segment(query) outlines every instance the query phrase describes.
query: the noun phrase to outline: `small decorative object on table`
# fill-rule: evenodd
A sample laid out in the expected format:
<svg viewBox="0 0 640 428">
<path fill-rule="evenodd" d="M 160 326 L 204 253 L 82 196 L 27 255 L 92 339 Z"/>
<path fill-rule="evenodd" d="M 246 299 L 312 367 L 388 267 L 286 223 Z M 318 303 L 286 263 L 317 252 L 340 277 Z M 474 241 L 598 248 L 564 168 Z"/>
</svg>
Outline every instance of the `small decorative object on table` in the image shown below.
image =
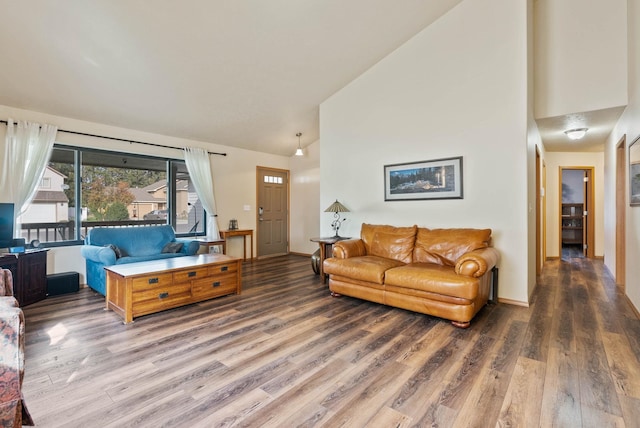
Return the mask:
<svg viewBox="0 0 640 428">
<path fill-rule="evenodd" d="M 238 223 L 237 219 L 232 219 L 229 221 L 229 225 L 228 229 L 231 230 L 237 230 L 238 228 Z"/>
</svg>

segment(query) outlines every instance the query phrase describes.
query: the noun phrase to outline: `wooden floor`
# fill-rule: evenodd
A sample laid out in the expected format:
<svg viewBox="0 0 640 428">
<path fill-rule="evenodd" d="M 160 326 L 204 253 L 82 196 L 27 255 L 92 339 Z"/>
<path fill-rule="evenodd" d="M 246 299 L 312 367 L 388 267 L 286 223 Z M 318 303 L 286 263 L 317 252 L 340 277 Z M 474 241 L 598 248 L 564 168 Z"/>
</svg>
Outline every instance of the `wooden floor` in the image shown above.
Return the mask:
<svg viewBox="0 0 640 428">
<path fill-rule="evenodd" d="M 473 427 L 577 427 L 640 426 L 640 323 L 617 288 L 603 271 L 603 262 L 580 258 L 548 262 L 540 279 L 531 309 L 495 303 L 484 308 L 466 331 L 439 319 L 349 298 L 332 298 L 318 276 L 314 276 L 308 257 L 287 256 L 244 264 L 244 293 L 139 318 L 125 326 L 116 314 L 102 310 L 104 298 L 85 288 L 76 294 L 54 297 L 25 308 L 27 332 L 25 399 L 37 426 L 46 427 L 250 427 L 339 426 L 402 427 L 406 426 Z"/>
</svg>

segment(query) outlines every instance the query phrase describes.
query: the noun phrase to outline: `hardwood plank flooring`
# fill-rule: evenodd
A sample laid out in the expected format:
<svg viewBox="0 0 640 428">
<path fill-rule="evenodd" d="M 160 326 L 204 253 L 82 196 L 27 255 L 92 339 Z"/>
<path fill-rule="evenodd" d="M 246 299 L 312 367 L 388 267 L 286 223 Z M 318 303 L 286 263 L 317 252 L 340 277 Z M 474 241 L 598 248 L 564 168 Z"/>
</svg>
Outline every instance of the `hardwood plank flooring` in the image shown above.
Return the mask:
<svg viewBox="0 0 640 428">
<path fill-rule="evenodd" d="M 346 297 L 331 299 L 326 285 L 313 273 L 308 257 L 290 255 L 243 264 L 243 293 L 137 318 L 133 324 L 124 325 L 116 314 L 104 310 L 104 298 L 86 288 L 77 293 L 50 298 L 24 308 L 26 320 L 26 368 L 23 393 L 36 425 L 42 427 L 417 427 L 492 427 L 496 426 L 589 427 L 615 426 L 640 427 L 640 322 L 599 261 L 574 256 L 546 262 L 529 309 L 497 303 L 486 306 L 464 331 L 444 320 Z"/>
</svg>

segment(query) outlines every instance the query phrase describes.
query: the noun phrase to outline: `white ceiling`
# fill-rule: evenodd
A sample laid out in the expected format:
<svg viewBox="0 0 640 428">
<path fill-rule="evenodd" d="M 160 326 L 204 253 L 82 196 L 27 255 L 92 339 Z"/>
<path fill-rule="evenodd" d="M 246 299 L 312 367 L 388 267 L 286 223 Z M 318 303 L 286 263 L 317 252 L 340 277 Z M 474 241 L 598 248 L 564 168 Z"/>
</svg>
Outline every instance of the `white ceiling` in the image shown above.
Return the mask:
<svg viewBox="0 0 640 428">
<path fill-rule="evenodd" d="M 21 1 L 1 0 L 2 20 L 0 27 L 0 104 L 93 122 L 288 156 L 293 154 L 298 143 L 296 132 L 302 132 L 302 146 L 318 140 L 319 104 L 456 5 L 461 0 L 153 0 L 71 0 L 62 2 L 54 0 Z"/>
<path fill-rule="evenodd" d="M 319 104 L 458 4 L 461 0 L 156 0 L 45 0 L 23 1 L 1 0 L 2 22 L 0 26 L 0 104 L 98 123 L 287 156 L 292 155 L 298 143 L 296 132 L 302 132 L 301 142 L 303 147 L 319 139 Z M 547 151 L 600 151 L 622 109 L 608 109 L 537 120 Z M 589 128 L 586 139 L 571 142 L 562 132 L 573 123 L 581 123 Z"/>
<path fill-rule="evenodd" d="M 537 119 L 536 122 L 546 151 L 555 152 L 600 152 L 604 151 L 605 142 L 610 133 L 626 107 L 622 106 L 618 107 L 585 112 L 574 113 L 555 117 Z M 567 136 L 564 131 L 579 128 L 588 128 L 586 136 L 579 140 L 570 140 Z"/>
</svg>

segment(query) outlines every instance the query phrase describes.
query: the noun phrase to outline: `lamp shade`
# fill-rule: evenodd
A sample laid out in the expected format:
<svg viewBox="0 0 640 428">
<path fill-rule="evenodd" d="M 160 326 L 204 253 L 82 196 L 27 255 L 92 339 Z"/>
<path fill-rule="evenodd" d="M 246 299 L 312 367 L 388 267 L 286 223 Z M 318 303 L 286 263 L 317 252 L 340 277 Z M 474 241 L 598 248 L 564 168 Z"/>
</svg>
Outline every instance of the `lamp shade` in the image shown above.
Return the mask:
<svg viewBox="0 0 640 428">
<path fill-rule="evenodd" d="M 329 206 L 325 211 L 326 212 L 332 212 L 336 213 L 341 212 L 349 212 L 349 210 L 337 200 Z"/>
</svg>

